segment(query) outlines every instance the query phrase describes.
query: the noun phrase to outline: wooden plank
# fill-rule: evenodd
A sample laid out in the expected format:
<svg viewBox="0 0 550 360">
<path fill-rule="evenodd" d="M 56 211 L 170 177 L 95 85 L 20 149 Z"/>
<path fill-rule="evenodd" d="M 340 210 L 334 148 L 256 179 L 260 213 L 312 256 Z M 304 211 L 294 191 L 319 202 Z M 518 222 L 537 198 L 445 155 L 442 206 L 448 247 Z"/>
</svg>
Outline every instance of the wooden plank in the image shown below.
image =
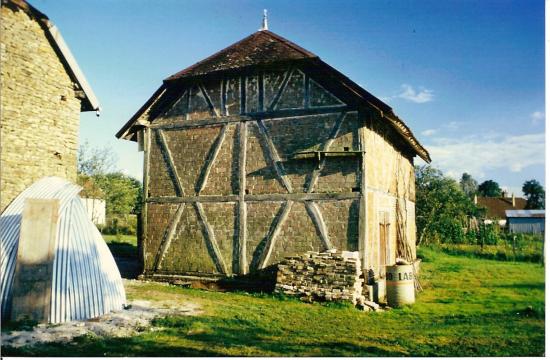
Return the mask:
<svg viewBox="0 0 550 360">
<path fill-rule="evenodd" d="M 281 229 L 285 222 L 292 207 L 293 202 L 289 199 L 283 206 L 270 228 L 265 246 L 261 254 L 259 259 L 257 268 L 262 269 L 266 267 L 269 262 L 273 248 L 274 248 L 276 240 L 279 234 Z"/>
<path fill-rule="evenodd" d="M 209 153 L 205 164 L 202 169 L 197 183 L 196 190 L 197 197 L 207 184 L 208 177 L 218 155 L 226 135 L 228 125 L 226 123 L 222 128 L 212 147 L 211 151 Z"/>
<path fill-rule="evenodd" d="M 289 80 L 293 72 L 293 68 L 289 68 L 286 72 L 283 80 L 280 86 L 276 95 L 270 104 L 268 108 L 269 111 L 274 110 L 282 95 L 282 94 L 286 88 Z"/>
<path fill-rule="evenodd" d="M 42 322 L 48 322 L 50 313 L 53 263 L 57 233 L 57 226 L 59 219 L 59 199 L 26 199 L 24 205 L 20 228 L 20 234 L 14 278 L 11 319 L 17 321 L 26 319 Z"/>
<path fill-rule="evenodd" d="M 161 145 L 160 149 L 163 154 L 168 161 L 168 171 L 172 174 L 172 178 L 176 187 L 176 194 L 179 196 L 183 196 L 184 194 L 183 188 L 174 163 L 172 155 L 168 147 L 163 131 L 159 129 L 156 130 L 157 138 Z"/>
<path fill-rule="evenodd" d="M 335 249 L 331 242 L 328 233 L 322 214 L 319 209 L 316 203 L 311 201 L 306 201 L 305 203 L 307 211 L 315 226 L 326 249 L 326 250 Z"/>
<path fill-rule="evenodd" d="M 220 117 L 220 115 L 219 113 L 213 104 L 213 103 L 210 97 L 202 84 L 203 83 L 199 83 L 199 88 L 209 107 L 211 112 L 212 116 L 216 117 Z"/>
<path fill-rule="evenodd" d="M 350 192 L 348 193 L 299 193 L 277 194 L 248 194 L 244 195 L 243 200 L 247 202 L 278 201 L 287 201 L 287 200 L 303 202 L 304 201 L 328 201 L 332 200 L 336 201 L 341 200 L 359 199 L 362 195 L 357 192 Z M 147 199 L 147 203 L 190 203 L 199 201 L 203 203 L 222 202 L 237 202 L 241 200 L 240 195 L 230 195 L 224 196 L 212 195 L 202 195 L 200 196 L 170 197 L 151 197 Z"/>
<path fill-rule="evenodd" d="M 367 121 L 367 113 L 363 112 L 359 113 L 360 126 L 358 130 L 359 146 L 361 151 L 364 151 L 364 155 L 361 159 L 360 180 L 360 190 L 359 211 L 358 247 L 363 269 L 368 269 L 370 265 L 368 259 L 368 206 L 367 199 L 368 195 L 367 184 L 368 183 L 367 176 L 367 152 L 368 144 Z"/>
<path fill-rule="evenodd" d="M 166 253 L 170 246 L 177 229 L 180 220 L 186 205 L 182 203 L 179 206 L 176 212 L 172 217 L 170 224 L 168 228 L 165 232 L 162 242 L 158 249 L 153 268 L 157 272 L 161 267 L 161 263 L 164 258 Z"/>
<path fill-rule="evenodd" d="M 214 262 L 219 272 L 226 274 L 230 274 L 224 260 L 216 240 L 215 235 L 211 227 L 208 222 L 207 218 L 202 205 L 200 202 L 195 202 L 194 206 L 198 215 L 199 221 L 201 222 L 207 243 L 207 247 L 210 249 L 214 256 L 213 257 Z"/>
<path fill-rule="evenodd" d="M 285 170 L 280 157 L 276 148 L 268 133 L 267 129 L 264 124 L 262 120 L 258 120 L 258 127 L 264 141 L 267 145 L 268 155 L 273 166 L 277 174 L 279 179 L 288 192 L 291 193 L 293 192 L 291 183 L 288 179 L 285 174 Z"/>
<path fill-rule="evenodd" d="M 338 135 L 342 124 L 347 114 L 346 112 L 343 112 L 338 119 L 337 119 L 329 137 L 325 142 L 322 147 L 321 151 L 325 152 L 329 151 L 332 144 Z M 311 176 L 306 192 L 308 193 L 312 193 L 317 183 L 321 173 L 324 168 L 326 161 L 326 157 L 324 157 L 320 160 L 319 167 L 315 168 Z"/>
<path fill-rule="evenodd" d="M 246 167 L 247 145 L 248 131 L 246 122 L 241 122 L 239 128 L 239 160 L 238 164 L 239 168 L 238 176 L 239 184 L 239 213 L 238 217 L 239 225 L 239 242 L 238 240 L 239 248 L 239 274 L 243 275 L 247 273 L 246 244 L 247 246 L 247 209 L 245 200 L 246 188 Z"/>
</svg>

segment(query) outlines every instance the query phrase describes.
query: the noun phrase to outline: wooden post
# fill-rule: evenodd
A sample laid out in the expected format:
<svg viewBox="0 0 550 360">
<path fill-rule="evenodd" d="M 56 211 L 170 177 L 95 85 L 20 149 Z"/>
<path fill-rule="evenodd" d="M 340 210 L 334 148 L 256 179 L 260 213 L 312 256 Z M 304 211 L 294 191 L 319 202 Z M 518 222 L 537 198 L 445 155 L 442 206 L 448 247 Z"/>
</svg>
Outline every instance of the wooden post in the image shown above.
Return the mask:
<svg viewBox="0 0 550 360">
<path fill-rule="evenodd" d="M 247 211 L 245 199 L 246 189 L 246 158 L 247 136 L 247 123 L 243 121 L 239 126 L 239 174 L 238 172 L 239 180 L 239 216 L 238 214 L 239 223 L 239 274 L 243 275 L 248 272 L 246 254 L 247 230 Z"/>
<path fill-rule="evenodd" d="M 367 187 L 367 168 L 366 164 L 367 158 L 367 138 L 367 121 L 368 113 L 361 111 L 358 113 L 360 126 L 358 130 L 359 144 L 360 150 L 364 153 L 361 158 L 360 179 L 359 222 L 359 231 L 358 248 L 360 256 L 362 260 L 362 267 L 364 271 L 369 268 L 368 254 L 368 207 L 367 198 L 368 194 L 366 189 Z"/>
<path fill-rule="evenodd" d="M 141 231 L 138 240 L 138 255 L 141 263 L 140 265 L 142 273 L 145 271 L 145 266 L 147 250 L 146 240 L 148 232 L 147 221 L 149 190 L 149 173 L 151 142 L 151 129 L 147 127 L 144 131 L 144 154 L 143 177 L 143 189 L 141 217 Z"/>
</svg>

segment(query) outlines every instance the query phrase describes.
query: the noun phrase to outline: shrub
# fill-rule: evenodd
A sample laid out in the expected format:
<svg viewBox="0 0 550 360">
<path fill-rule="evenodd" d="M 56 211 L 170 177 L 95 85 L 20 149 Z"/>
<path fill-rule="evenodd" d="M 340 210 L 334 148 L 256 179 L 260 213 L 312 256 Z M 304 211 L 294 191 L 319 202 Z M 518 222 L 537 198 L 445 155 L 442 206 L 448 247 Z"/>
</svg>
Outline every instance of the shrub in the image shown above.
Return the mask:
<svg viewBox="0 0 550 360">
<path fill-rule="evenodd" d="M 136 235 L 137 229 L 137 216 L 132 214 L 127 215 L 115 215 L 109 216 L 106 220 L 106 224 L 100 228 L 101 232 L 106 235 Z"/>
</svg>

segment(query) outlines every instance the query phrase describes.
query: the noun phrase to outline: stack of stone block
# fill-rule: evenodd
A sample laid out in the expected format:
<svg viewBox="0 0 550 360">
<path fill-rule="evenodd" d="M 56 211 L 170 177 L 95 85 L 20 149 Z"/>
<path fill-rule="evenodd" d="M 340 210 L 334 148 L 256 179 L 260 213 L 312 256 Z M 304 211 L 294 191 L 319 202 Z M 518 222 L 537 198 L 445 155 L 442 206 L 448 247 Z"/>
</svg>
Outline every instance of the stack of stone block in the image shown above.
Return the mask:
<svg viewBox="0 0 550 360">
<path fill-rule="evenodd" d="M 364 299 L 362 295 L 363 285 L 361 266 L 358 252 L 340 251 L 314 252 L 310 251 L 303 255 L 285 258 L 278 266 L 275 292 L 292 296 L 297 296 L 306 301 L 348 301 L 356 304 Z"/>
</svg>

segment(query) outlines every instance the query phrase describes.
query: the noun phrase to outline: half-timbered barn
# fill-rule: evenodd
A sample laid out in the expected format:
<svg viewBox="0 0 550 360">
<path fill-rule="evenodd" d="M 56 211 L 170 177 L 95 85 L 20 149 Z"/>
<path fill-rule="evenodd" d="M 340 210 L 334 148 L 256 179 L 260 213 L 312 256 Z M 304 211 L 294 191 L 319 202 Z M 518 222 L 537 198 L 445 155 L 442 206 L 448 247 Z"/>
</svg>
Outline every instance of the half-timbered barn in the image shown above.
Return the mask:
<svg viewBox="0 0 550 360">
<path fill-rule="evenodd" d="M 390 107 L 323 61 L 318 56 L 267 30 L 260 30 L 223 50 L 165 79 L 160 87 L 118 133 L 117 137 L 137 142 L 144 153 L 144 193 L 142 249 L 144 275 L 152 278 L 171 276 L 214 278 L 250 273 L 276 263 L 288 256 L 329 249 L 359 251 L 363 266 L 373 280 L 384 275 L 384 265 L 394 263 L 397 256 L 415 260 L 415 187 L 413 159 L 416 155 L 429 162 L 430 156 Z"/>
</svg>

